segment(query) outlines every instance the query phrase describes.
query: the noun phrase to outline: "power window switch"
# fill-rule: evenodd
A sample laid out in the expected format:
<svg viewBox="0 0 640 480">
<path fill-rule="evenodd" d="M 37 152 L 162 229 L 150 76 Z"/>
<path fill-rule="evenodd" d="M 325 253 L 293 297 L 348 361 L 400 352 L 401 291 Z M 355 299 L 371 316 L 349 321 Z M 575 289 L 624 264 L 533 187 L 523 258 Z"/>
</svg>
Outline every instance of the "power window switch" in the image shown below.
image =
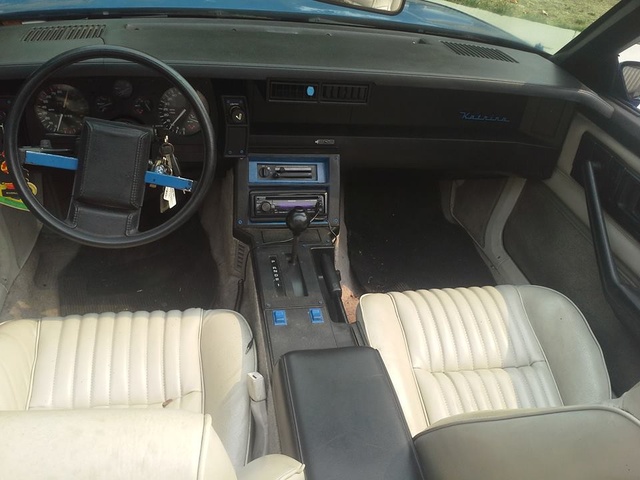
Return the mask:
<svg viewBox="0 0 640 480">
<path fill-rule="evenodd" d="M 273 324 L 276 326 L 286 326 L 287 324 L 286 311 L 284 310 L 275 310 L 272 312 Z"/>
<path fill-rule="evenodd" d="M 323 317 L 322 310 L 318 308 L 311 308 L 313 309 L 309 309 L 309 314 L 311 321 L 312 324 L 315 324 L 324 323 L 324 319 Z"/>
</svg>

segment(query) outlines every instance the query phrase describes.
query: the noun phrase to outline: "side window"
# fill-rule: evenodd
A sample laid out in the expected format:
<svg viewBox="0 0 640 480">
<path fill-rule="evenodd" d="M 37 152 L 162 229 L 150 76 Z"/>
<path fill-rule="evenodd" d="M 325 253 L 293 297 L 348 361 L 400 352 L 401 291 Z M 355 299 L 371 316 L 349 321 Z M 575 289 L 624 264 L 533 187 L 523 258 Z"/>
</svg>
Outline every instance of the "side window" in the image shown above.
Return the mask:
<svg viewBox="0 0 640 480">
<path fill-rule="evenodd" d="M 634 107 L 640 110 L 640 40 L 639 42 L 627 48 L 619 54 L 620 73 L 623 81 L 627 96 L 626 100 L 631 103 Z"/>
</svg>

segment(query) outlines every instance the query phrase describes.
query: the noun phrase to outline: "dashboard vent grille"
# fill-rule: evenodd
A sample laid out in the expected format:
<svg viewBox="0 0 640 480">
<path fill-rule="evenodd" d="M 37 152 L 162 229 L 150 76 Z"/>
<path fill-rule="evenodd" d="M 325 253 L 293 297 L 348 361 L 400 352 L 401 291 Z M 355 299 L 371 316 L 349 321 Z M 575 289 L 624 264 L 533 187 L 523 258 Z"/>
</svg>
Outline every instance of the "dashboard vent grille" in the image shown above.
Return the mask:
<svg viewBox="0 0 640 480">
<path fill-rule="evenodd" d="M 330 84 L 322 84 L 322 91 L 321 100 L 333 102 L 365 103 L 367 102 L 368 94 L 368 85 Z"/>
<path fill-rule="evenodd" d="M 322 103 L 326 102 L 345 103 L 367 103 L 368 99 L 369 89 L 369 85 L 340 84 L 332 83 L 270 81 L 268 89 L 269 97 L 269 101 L 296 102 L 317 102 Z"/>
<path fill-rule="evenodd" d="M 441 42 L 446 46 L 459 55 L 479 58 L 483 58 L 507 62 L 514 63 L 519 63 L 515 59 L 503 52 L 497 49 L 468 44 L 449 42 Z"/>
<path fill-rule="evenodd" d="M 318 95 L 318 84 L 309 83 L 285 82 L 271 81 L 269 87 L 269 99 L 273 101 L 300 101 L 313 102 L 317 101 Z"/>
<path fill-rule="evenodd" d="M 105 25 L 79 25 L 77 26 L 36 27 L 30 30 L 22 40 L 26 42 L 37 42 L 48 41 L 85 39 L 100 38 L 105 28 Z"/>
</svg>

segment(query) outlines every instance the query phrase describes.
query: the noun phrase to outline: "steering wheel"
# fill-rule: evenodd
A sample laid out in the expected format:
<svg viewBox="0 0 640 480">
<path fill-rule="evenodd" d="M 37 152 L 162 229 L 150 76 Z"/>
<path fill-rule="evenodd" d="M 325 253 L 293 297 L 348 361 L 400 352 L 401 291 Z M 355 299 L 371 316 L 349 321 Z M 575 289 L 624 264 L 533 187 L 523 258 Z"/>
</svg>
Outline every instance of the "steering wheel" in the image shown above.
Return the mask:
<svg viewBox="0 0 640 480">
<path fill-rule="evenodd" d="M 62 53 L 42 65 L 24 83 L 15 99 L 5 125 L 6 161 L 14 180 L 14 186 L 28 209 L 44 224 L 59 234 L 76 242 L 97 247 L 122 248 L 142 245 L 162 238 L 182 225 L 197 211 L 212 183 L 216 164 L 214 129 L 204 104 L 192 86 L 175 70 L 163 62 L 147 54 L 126 47 L 97 45 L 78 48 Z M 69 213 L 66 219 L 61 220 L 52 214 L 36 199 L 22 173 L 23 165 L 18 143 L 19 126 L 25 110 L 34 94 L 51 75 L 74 63 L 97 58 L 108 58 L 128 61 L 148 67 L 170 81 L 192 105 L 203 134 L 204 156 L 202 173 L 197 182 L 187 179 L 157 175 L 170 183 L 181 180 L 193 187 L 191 198 L 175 215 L 158 226 L 143 232 L 137 230 L 145 189 L 145 180 L 150 181 L 148 171 L 150 148 L 155 136 L 152 128 L 85 117 L 80 140 L 77 163 L 76 171 Z"/>
</svg>

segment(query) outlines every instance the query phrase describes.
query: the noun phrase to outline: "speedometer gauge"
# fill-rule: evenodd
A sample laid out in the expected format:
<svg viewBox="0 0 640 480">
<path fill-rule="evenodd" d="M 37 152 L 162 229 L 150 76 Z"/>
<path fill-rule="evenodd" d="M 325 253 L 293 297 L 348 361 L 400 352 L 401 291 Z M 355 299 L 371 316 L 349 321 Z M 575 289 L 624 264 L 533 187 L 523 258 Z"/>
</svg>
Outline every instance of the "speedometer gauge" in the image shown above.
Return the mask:
<svg viewBox="0 0 640 480">
<path fill-rule="evenodd" d="M 83 118 L 89 113 L 89 106 L 87 101 L 79 90 L 69 85 L 63 84 L 55 84 L 47 87 L 37 95 L 34 105 L 34 110 L 37 117 L 43 126 L 48 132 L 74 135 L 79 133 L 82 127 Z"/>
<path fill-rule="evenodd" d="M 191 135 L 200 131 L 201 127 L 194 110 L 190 103 L 178 89 L 174 87 L 165 91 L 160 100 L 158 106 L 159 118 L 164 128 L 179 135 Z M 204 105 L 207 112 L 209 111 L 207 102 L 203 94 L 198 91 L 197 93 Z"/>
</svg>

